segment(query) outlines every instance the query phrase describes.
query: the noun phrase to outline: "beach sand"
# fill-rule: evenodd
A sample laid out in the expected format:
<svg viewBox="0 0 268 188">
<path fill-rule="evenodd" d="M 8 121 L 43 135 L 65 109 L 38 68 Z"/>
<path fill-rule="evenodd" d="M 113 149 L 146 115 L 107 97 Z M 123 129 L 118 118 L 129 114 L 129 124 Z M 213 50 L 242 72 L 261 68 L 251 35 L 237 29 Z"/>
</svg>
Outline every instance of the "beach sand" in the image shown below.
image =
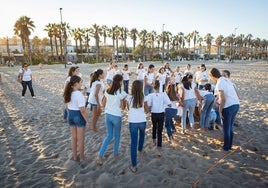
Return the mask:
<svg viewBox="0 0 268 188">
<path fill-rule="evenodd" d="M 162 157 L 157 157 L 156 148 L 152 145 L 150 116 L 148 118 L 144 148 L 145 156 L 138 158 L 138 171 L 134 174 L 129 170 L 130 160 L 130 138 L 127 120 L 127 112 L 124 112 L 121 136 L 120 155 L 116 157 L 113 156 L 113 144 L 110 144 L 105 154 L 103 166 L 97 166 L 96 157 L 106 133 L 103 114 L 98 122 L 99 132 L 95 134 L 88 128 L 85 135 L 85 150 L 86 160 L 80 163 L 72 161 L 71 143 L 69 126 L 63 122 L 63 107 L 62 88 L 67 72 L 63 65 L 44 65 L 42 71 L 36 66 L 30 66 L 33 72 L 33 86 L 37 99 L 32 99 L 28 89 L 24 99 L 21 99 L 21 86 L 16 80 L 19 67 L 0 67 L 2 78 L 0 86 L 0 187 L 99 187 L 103 188 L 140 187 L 183 187 L 198 187 L 202 188 L 217 187 L 255 187 L 268 187 L 268 99 L 267 95 L 268 89 L 268 62 L 263 61 L 255 62 L 237 62 L 229 64 L 222 62 L 205 62 L 208 69 L 214 67 L 221 70 L 226 69 L 231 70 L 231 78 L 238 88 L 241 100 L 240 110 L 237 118 L 241 124 L 235 127 L 234 145 L 233 150 L 226 152 L 222 150 L 221 134 L 221 130 L 199 132 L 197 128 L 193 136 L 181 134 L 178 124 L 173 145 L 169 143 L 165 131 L 163 133 Z M 108 64 L 89 65 L 85 64 L 79 64 L 83 77 L 84 83 L 88 81 L 90 72 L 98 68 L 106 68 Z M 195 62 L 169 62 L 172 68 L 178 65 L 184 70 L 185 64 L 190 63 L 194 69 L 203 62 Z M 137 63 L 130 62 L 129 67 L 131 71 L 136 71 Z M 162 63 L 152 63 L 157 67 Z M 123 68 L 123 64 L 119 64 L 119 68 Z M 131 76 L 131 81 L 136 77 Z M 90 118 L 90 110 L 87 109 Z M 146 62 L 145 67 L 150 63 Z"/>
</svg>

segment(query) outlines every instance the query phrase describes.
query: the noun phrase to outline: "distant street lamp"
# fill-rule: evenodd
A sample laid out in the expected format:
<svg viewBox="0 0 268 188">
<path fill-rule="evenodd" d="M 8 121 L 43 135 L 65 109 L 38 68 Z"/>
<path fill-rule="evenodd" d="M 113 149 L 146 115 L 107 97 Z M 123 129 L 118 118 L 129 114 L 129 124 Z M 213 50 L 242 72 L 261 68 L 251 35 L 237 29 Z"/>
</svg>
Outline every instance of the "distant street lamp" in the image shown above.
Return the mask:
<svg viewBox="0 0 268 188">
<path fill-rule="evenodd" d="M 164 61 L 164 28 L 165 24 L 162 24 L 162 64 Z"/>
<path fill-rule="evenodd" d="M 65 41 L 66 42 L 63 37 L 64 31 L 63 33 L 63 29 L 62 14 L 62 8 L 60 8 L 60 14 L 61 28 L 61 40 L 63 45 L 62 48 L 64 45 L 63 51 L 62 49 L 63 52 L 64 60 L 62 59 L 63 57 L 60 58 L 64 61 L 65 67 L 66 69 L 67 67 L 66 62 L 66 58 L 65 54 L 67 53 L 67 49 L 65 52 Z"/>
</svg>

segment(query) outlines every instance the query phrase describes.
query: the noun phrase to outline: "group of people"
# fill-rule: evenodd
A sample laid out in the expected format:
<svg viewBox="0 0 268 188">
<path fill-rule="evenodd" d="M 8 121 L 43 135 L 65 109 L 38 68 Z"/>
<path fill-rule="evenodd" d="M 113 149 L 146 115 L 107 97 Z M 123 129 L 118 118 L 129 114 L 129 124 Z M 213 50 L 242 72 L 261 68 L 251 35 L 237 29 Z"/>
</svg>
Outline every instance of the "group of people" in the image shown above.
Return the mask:
<svg viewBox="0 0 268 188">
<path fill-rule="evenodd" d="M 151 63 L 145 71 L 142 63 L 139 63 L 136 72 L 131 72 L 126 64 L 121 72 L 117 64 L 111 63 L 106 71 L 99 69 L 95 70 L 90 76 L 90 81 L 85 85 L 86 93 L 88 97 L 86 101 L 82 91 L 82 83 L 81 74 L 78 67 L 71 67 L 64 87 L 64 102 L 66 105 L 64 117 L 68 122 L 71 128 L 72 142 L 73 160 L 82 162 L 85 158 L 84 151 L 84 142 L 85 126 L 90 123 L 86 110 L 89 103 L 92 114 L 91 124 L 93 132 L 98 132 L 98 128 L 97 124 L 104 107 L 106 131 L 106 135 L 100 148 L 96 161 L 98 165 L 102 165 L 104 154 L 109 143 L 114 139 L 114 155 L 117 156 L 119 152 L 122 118 L 122 111 L 127 110 L 131 142 L 130 147 L 131 164 L 129 167 L 134 174 L 137 170 L 137 152 L 140 157 L 144 154 L 143 146 L 145 137 L 145 132 L 147 124 L 146 113 L 150 114 L 152 125 L 152 144 L 156 146 L 156 154 L 161 158 L 162 136 L 163 129 L 165 125 L 167 135 L 170 141 L 173 142 L 173 134 L 176 130 L 173 120 L 178 113 L 178 108 L 182 109 L 181 120 L 182 134 L 188 134 L 186 121 L 188 117 L 190 128 L 190 134 L 194 133 L 194 118 L 193 114 L 196 107 L 199 107 L 200 117 L 200 127 L 203 132 L 209 127 L 212 111 L 215 115 L 212 121 L 216 121 L 218 113 L 218 125 L 222 120 L 224 140 L 223 149 L 227 151 L 232 148 L 234 121 L 239 108 L 239 100 L 236 88 L 230 79 L 221 74 L 219 70 L 214 68 L 208 71 L 203 63 L 197 72 L 193 72 L 189 63 L 185 71 L 181 72 L 179 66 L 173 71 L 167 62 L 155 72 L 155 66 Z M 131 75 L 137 76 L 131 84 L 131 89 L 129 95 L 129 79 Z M 215 82 L 215 86 L 210 84 Z"/>
</svg>

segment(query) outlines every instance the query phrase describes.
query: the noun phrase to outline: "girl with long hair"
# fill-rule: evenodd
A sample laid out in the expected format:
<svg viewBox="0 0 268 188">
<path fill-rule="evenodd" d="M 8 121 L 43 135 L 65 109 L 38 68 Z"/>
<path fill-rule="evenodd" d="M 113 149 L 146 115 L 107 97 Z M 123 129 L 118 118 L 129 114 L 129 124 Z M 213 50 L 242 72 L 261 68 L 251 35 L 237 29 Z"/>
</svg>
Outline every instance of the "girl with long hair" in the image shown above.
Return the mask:
<svg viewBox="0 0 268 188">
<path fill-rule="evenodd" d="M 102 100 L 103 104 L 101 105 L 105 106 L 105 113 L 106 133 L 107 131 L 106 136 L 101 146 L 99 153 L 98 152 L 97 162 L 98 166 L 103 164 L 103 157 L 105 152 L 108 145 L 114 137 L 114 155 L 117 156 L 119 151 L 120 138 L 121 130 L 122 118 L 121 109 L 125 109 L 125 99 L 127 95 L 121 88 L 123 84 L 123 76 L 119 74 L 116 74 L 113 78 L 112 84 L 111 87 L 107 89 Z"/>
<path fill-rule="evenodd" d="M 70 128 L 72 137 L 71 146 L 72 146 L 73 158 L 74 161 L 78 161 L 80 156 L 80 161 L 81 161 L 85 160 L 84 149 L 84 135 L 86 123 L 87 125 L 89 121 L 85 108 L 85 100 L 83 94 L 81 93 L 82 79 L 78 76 L 75 75 L 70 78 L 70 82 L 66 85 L 63 96 L 64 98 L 64 103 L 65 103 L 68 110 L 68 121 Z"/>
<path fill-rule="evenodd" d="M 142 92 L 143 86 L 143 82 L 140 80 L 136 80 L 132 82 L 131 95 L 128 95 L 126 101 L 127 99 L 127 105 L 129 110 L 128 115 L 129 128 L 131 139 L 131 145 L 130 149 L 131 157 L 131 164 L 130 169 L 134 174 L 137 170 L 137 149 L 140 157 L 144 154 L 143 149 L 145 135 L 146 123 L 146 116 L 145 112 L 149 111 L 147 103 L 144 98 L 144 93 Z"/>
<path fill-rule="evenodd" d="M 101 106 L 101 102 L 103 95 L 104 89 L 105 91 L 105 86 L 103 81 L 104 77 L 104 73 L 102 69 L 97 69 L 93 74 L 90 82 L 90 86 L 91 90 L 88 98 L 88 102 L 89 102 L 91 106 L 90 109 L 92 112 L 92 128 L 94 132 L 97 132 L 98 130 L 97 126 L 97 122 L 100 116 L 102 111 Z"/>
<path fill-rule="evenodd" d="M 165 109 L 165 123 L 166 131 L 170 142 L 171 141 L 173 140 L 173 136 L 172 135 L 176 130 L 173 122 L 173 118 L 177 115 L 177 105 L 179 101 L 179 97 L 178 97 L 176 89 L 176 85 L 174 81 L 169 81 L 169 82 L 166 88 L 166 92 L 171 102 L 171 106 L 169 107 L 168 105 Z"/>
</svg>

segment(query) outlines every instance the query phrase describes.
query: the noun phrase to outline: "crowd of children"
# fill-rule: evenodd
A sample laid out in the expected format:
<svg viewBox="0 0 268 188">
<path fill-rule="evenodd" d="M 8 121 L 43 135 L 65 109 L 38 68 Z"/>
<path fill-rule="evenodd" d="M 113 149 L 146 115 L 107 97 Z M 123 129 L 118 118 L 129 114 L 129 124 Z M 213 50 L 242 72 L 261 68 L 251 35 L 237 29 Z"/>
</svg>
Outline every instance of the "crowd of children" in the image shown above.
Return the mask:
<svg viewBox="0 0 268 188">
<path fill-rule="evenodd" d="M 131 142 L 130 147 L 131 164 L 129 168 L 133 172 L 137 172 L 137 151 L 140 157 L 144 153 L 143 149 L 143 145 L 145 137 L 145 130 L 148 123 L 146 120 L 146 114 L 151 117 L 152 127 L 152 142 L 156 147 L 156 154 L 161 158 L 162 136 L 163 129 L 165 125 L 167 135 L 171 144 L 173 141 L 173 134 L 177 131 L 174 125 L 174 119 L 182 108 L 181 119 L 181 129 L 183 134 L 194 134 L 195 128 L 194 112 L 197 107 L 200 115 L 200 130 L 205 131 L 215 124 L 220 128 L 222 116 L 224 118 L 223 122 L 224 144 L 223 150 L 231 150 L 233 135 L 232 125 L 239 107 L 239 103 L 237 90 L 233 91 L 231 86 L 232 82 L 227 78 L 222 79 L 218 72 L 212 69 L 212 72 L 208 72 L 205 65 L 201 64 L 198 71 L 194 72 L 189 63 L 183 73 L 178 65 L 174 71 L 170 68 L 168 61 L 155 72 L 155 66 L 151 63 L 146 70 L 141 62 L 139 63 L 136 71 L 130 71 L 127 63 L 121 71 L 116 64 L 111 62 L 107 70 L 97 69 L 90 76 L 90 81 L 85 85 L 87 100 L 81 105 L 81 95 L 76 94 L 80 88 L 81 81 L 75 68 L 70 68 L 64 91 L 64 100 L 66 104 L 66 108 L 64 118 L 66 119 L 68 112 L 68 122 L 71 127 L 73 156 L 74 160 L 84 160 L 83 146 L 81 136 L 84 136 L 84 129 L 80 132 L 80 128 L 85 126 L 88 121 L 88 116 L 85 118 L 85 110 L 89 103 L 92 116 L 92 121 L 91 125 L 94 132 L 98 132 L 98 127 L 97 123 L 104 108 L 107 134 L 101 146 L 97 159 L 97 165 L 103 165 L 103 156 L 108 145 L 113 138 L 114 140 L 114 155 L 118 154 L 119 150 L 122 119 L 122 110 L 128 110 L 128 119 Z M 76 110 L 76 115 L 80 113 L 80 117 L 77 121 L 74 117 L 69 114 Z M 136 77 L 132 83 L 129 95 L 130 76 Z M 235 91 L 237 96 L 230 100 L 230 92 L 233 96 Z M 211 85 L 210 78 L 216 83 L 215 87 Z M 78 152 L 74 145 L 78 141 Z M 188 130 L 187 123 L 187 119 L 190 125 Z M 231 113 L 232 119 L 228 118 Z M 79 105 L 74 107 L 74 103 Z M 227 110 L 231 106 L 231 110 Z"/>
</svg>

